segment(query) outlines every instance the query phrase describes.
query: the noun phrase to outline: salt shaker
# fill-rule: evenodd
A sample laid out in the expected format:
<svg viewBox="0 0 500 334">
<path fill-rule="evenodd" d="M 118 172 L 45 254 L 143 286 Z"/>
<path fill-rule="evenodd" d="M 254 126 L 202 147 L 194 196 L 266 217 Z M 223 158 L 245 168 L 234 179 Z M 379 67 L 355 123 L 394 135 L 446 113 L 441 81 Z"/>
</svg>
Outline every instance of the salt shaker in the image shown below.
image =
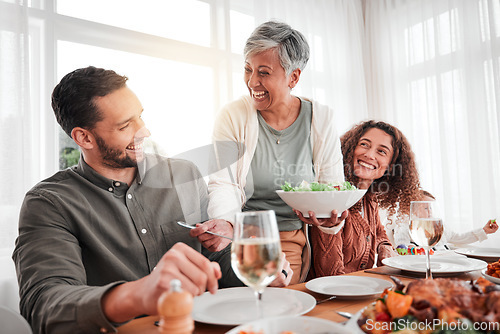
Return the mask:
<svg viewBox="0 0 500 334">
<path fill-rule="evenodd" d="M 182 289 L 181 286 L 181 282 L 177 279 L 170 280 L 170 289 L 161 295 L 158 301 L 158 312 L 160 316 L 159 329 L 160 333 L 165 334 L 191 334 L 194 329 L 194 322 L 191 315 L 193 304 L 193 297 L 189 292 Z"/>
</svg>

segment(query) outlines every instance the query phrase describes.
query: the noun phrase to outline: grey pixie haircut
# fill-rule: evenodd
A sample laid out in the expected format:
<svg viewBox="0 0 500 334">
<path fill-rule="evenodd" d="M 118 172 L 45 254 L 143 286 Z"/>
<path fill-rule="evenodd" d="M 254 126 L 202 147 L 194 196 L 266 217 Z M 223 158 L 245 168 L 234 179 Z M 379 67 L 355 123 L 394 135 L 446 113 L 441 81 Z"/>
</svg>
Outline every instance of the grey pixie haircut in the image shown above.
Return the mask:
<svg viewBox="0 0 500 334">
<path fill-rule="evenodd" d="M 245 59 L 256 54 L 275 48 L 278 50 L 278 55 L 280 62 L 286 73 L 286 75 L 290 75 L 294 70 L 298 68 L 302 71 L 305 67 L 309 59 L 310 51 L 309 46 L 303 34 L 298 31 L 293 29 L 286 23 L 275 21 L 269 21 L 260 25 L 255 29 L 247 40 L 244 49 L 244 55 Z"/>
</svg>

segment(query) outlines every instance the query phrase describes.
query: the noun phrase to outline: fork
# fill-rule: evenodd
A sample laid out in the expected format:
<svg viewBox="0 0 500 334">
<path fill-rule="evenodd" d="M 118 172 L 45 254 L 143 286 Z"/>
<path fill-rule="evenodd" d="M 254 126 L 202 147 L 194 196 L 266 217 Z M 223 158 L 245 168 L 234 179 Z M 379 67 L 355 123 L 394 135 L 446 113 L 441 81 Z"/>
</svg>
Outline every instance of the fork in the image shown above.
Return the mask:
<svg viewBox="0 0 500 334">
<path fill-rule="evenodd" d="M 196 228 L 196 226 L 187 224 L 187 223 L 180 221 L 178 221 L 177 224 L 183 227 L 190 228 L 188 229 L 192 229 Z M 233 238 L 226 236 L 216 233 L 209 231 L 204 232 L 210 234 L 217 236 L 231 240 Z"/>
</svg>

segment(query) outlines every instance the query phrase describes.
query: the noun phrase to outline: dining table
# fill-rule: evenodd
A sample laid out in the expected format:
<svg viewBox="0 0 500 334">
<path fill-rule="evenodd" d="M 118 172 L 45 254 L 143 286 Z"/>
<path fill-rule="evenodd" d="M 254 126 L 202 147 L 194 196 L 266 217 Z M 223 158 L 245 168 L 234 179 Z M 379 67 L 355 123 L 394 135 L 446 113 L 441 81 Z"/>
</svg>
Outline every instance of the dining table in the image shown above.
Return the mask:
<svg viewBox="0 0 500 334">
<path fill-rule="evenodd" d="M 370 296 L 365 298 L 337 298 L 318 304 L 310 311 L 305 316 L 320 318 L 341 323 L 347 320 L 336 312 L 347 312 L 351 314 L 355 314 L 376 300 L 379 296 Z M 374 268 L 350 273 L 341 276 L 351 276 L 372 277 L 387 280 L 392 282 L 391 276 L 395 277 L 405 284 L 417 279 L 425 278 L 425 275 L 413 272 L 409 272 L 391 267 L 384 266 Z M 159 333 L 159 327 L 155 325 L 155 321 L 159 320 L 159 316 L 146 316 L 148 317 L 137 318 L 118 328 L 118 334 L 148 334 Z M 222 334 L 227 332 L 237 326 L 231 326 L 208 324 L 199 322 L 195 322 L 194 334 Z M 329 296 L 307 290 L 306 283 L 300 283 L 284 288 L 301 291 L 311 295 L 318 301 L 326 298 Z M 474 280 L 481 276 L 481 272 L 479 270 L 461 273 L 452 277 L 464 280 Z"/>
</svg>

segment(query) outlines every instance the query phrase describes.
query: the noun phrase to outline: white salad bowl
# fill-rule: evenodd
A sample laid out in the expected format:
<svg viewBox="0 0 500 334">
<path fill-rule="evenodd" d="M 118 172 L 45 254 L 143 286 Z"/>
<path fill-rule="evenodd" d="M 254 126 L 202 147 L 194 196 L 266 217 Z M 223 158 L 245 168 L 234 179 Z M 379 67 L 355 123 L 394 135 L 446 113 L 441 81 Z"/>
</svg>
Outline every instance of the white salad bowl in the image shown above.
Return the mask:
<svg viewBox="0 0 500 334">
<path fill-rule="evenodd" d="M 289 191 L 277 190 L 276 192 L 284 202 L 292 208 L 300 211 L 305 217 L 309 217 L 308 211 L 313 211 L 316 215 L 317 218 L 330 218 L 332 210 L 337 210 L 339 217 L 342 212 L 348 209 L 358 202 L 363 197 L 366 192 L 366 189 L 361 190 L 326 191 Z"/>
</svg>

